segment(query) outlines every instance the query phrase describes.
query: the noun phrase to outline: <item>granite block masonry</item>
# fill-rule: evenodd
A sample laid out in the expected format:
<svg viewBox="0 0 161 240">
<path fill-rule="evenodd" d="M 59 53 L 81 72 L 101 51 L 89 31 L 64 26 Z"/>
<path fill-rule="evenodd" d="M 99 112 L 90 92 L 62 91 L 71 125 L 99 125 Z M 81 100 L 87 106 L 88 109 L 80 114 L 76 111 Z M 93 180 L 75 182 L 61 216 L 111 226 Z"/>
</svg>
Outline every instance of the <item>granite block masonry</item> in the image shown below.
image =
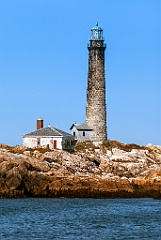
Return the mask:
<svg viewBox="0 0 161 240">
<path fill-rule="evenodd" d="M 90 42 L 88 46 L 89 55 L 88 64 L 88 80 L 87 91 L 86 114 L 86 124 L 92 128 L 93 129 L 92 134 L 91 140 L 96 141 L 100 141 L 105 140 L 107 139 L 106 118 L 106 98 L 105 75 L 105 59 L 104 55 L 106 47 L 104 43 L 103 34 L 103 29 L 99 27 L 97 22 L 95 27 L 91 29 L 91 37 Z"/>
</svg>

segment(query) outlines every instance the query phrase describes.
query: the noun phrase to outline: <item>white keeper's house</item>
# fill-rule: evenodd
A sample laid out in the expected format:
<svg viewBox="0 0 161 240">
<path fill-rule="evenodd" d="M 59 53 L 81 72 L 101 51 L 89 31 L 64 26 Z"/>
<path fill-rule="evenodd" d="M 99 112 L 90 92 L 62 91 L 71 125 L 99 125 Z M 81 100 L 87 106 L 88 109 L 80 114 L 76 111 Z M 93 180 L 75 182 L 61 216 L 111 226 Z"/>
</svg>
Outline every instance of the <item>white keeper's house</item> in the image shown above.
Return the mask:
<svg viewBox="0 0 161 240">
<path fill-rule="evenodd" d="M 59 149 L 63 150 L 70 151 L 74 150 L 74 147 L 76 143 L 75 136 L 68 133 L 64 131 L 57 128 L 53 127 L 49 125 L 47 127 L 43 127 L 43 121 L 42 119 L 38 119 L 37 122 L 37 130 L 24 135 L 23 136 L 23 146 L 30 147 L 28 148 L 48 147 L 51 149 Z"/>
</svg>

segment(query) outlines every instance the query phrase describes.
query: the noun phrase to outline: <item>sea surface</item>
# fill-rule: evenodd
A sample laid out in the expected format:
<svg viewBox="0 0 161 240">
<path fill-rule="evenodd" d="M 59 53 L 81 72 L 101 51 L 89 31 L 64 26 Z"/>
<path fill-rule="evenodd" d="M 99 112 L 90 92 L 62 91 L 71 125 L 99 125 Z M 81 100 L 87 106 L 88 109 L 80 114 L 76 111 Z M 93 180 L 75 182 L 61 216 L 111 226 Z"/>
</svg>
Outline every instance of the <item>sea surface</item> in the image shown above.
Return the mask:
<svg viewBox="0 0 161 240">
<path fill-rule="evenodd" d="M 131 239 L 142 240 L 161 240 L 161 201 L 150 199 L 58 199 L 36 198 L 28 198 L 24 199 L 0 199 L 0 240 L 37 239 L 57 239 L 71 239 L 75 240 L 80 239 L 95 239 L 99 240 L 103 239 L 114 240 L 116 239 L 121 240 L 133 240 Z"/>
</svg>

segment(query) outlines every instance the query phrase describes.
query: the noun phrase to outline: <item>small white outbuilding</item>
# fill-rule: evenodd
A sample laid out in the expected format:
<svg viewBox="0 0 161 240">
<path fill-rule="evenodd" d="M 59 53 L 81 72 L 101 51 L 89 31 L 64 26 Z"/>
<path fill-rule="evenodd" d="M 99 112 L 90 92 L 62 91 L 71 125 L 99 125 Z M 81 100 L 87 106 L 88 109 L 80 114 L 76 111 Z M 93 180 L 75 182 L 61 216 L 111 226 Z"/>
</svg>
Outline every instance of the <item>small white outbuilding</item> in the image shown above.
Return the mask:
<svg viewBox="0 0 161 240">
<path fill-rule="evenodd" d="M 72 124 L 71 128 L 70 126 L 71 133 L 75 138 L 78 141 L 76 142 L 81 142 L 89 140 L 93 139 L 92 138 L 92 133 L 93 129 L 86 124 L 87 123 L 79 124 L 75 122 L 76 123 Z"/>
</svg>

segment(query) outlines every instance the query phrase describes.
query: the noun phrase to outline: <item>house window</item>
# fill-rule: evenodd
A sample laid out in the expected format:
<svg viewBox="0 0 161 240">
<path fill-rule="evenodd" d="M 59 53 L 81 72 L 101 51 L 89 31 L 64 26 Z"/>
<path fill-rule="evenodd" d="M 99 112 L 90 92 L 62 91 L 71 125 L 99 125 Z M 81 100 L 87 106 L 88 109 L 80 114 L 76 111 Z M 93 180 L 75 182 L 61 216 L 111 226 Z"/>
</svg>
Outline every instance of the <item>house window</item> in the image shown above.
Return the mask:
<svg viewBox="0 0 161 240">
<path fill-rule="evenodd" d="M 40 138 L 38 138 L 37 141 L 37 145 L 40 145 Z"/>
<path fill-rule="evenodd" d="M 75 136 L 75 132 L 73 132 L 73 136 Z"/>
<path fill-rule="evenodd" d="M 83 136 L 85 136 L 85 131 L 83 131 Z"/>
</svg>

